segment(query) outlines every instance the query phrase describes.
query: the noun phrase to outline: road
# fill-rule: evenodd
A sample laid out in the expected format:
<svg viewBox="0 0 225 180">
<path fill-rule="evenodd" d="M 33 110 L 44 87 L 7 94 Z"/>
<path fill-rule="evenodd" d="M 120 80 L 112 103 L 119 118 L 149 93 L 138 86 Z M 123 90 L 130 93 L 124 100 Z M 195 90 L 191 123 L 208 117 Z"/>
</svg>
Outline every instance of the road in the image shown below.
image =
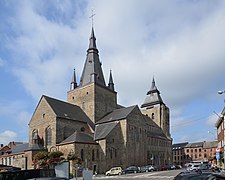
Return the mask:
<svg viewBox="0 0 225 180">
<path fill-rule="evenodd" d="M 133 179 L 146 180 L 153 179 L 155 180 L 160 179 L 165 180 L 163 179 L 169 180 L 173 180 L 175 176 L 184 170 L 171 170 L 169 171 L 165 171 L 149 172 L 144 173 L 128 174 L 113 176 L 105 176 L 101 175 L 94 177 L 93 176 L 93 180 L 108 180 L 113 179 L 115 180 L 120 179 L 124 179 L 128 180 L 129 179 Z"/>
</svg>

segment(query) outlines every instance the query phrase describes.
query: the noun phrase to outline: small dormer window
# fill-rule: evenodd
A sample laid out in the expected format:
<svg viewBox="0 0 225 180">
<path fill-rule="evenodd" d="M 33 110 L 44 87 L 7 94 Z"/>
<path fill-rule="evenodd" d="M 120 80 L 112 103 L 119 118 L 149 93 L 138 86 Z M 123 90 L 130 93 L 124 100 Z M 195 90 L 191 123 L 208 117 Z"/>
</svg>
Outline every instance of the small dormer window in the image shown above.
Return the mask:
<svg viewBox="0 0 225 180">
<path fill-rule="evenodd" d="M 151 116 L 152 118 L 153 120 L 154 118 L 154 114 L 153 112 Z"/>
<path fill-rule="evenodd" d="M 45 118 L 45 113 L 44 114 L 43 112 L 42 117 Z"/>
</svg>

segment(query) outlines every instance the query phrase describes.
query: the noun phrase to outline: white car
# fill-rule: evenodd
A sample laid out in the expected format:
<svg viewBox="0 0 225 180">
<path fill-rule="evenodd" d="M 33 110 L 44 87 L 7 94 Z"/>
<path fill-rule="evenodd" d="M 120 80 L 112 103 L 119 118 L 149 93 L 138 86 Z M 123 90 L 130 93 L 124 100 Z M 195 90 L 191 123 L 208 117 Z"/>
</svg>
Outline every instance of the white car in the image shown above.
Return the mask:
<svg viewBox="0 0 225 180">
<path fill-rule="evenodd" d="M 200 164 L 189 164 L 187 168 L 188 171 L 198 170 L 200 166 Z"/>
</svg>

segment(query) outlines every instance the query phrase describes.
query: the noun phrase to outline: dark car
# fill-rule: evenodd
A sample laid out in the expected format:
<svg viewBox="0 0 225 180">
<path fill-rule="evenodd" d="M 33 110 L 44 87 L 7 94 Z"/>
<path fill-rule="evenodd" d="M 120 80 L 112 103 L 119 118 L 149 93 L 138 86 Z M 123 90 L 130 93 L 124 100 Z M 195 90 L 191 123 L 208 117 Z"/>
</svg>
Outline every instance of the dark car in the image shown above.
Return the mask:
<svg viewBox="0 0 225 180">
<path fill-rule="evenodd" d="M 123 173 L 127 174 L 128 173 L 136 173 L 140 172 L 140 167 L 135 166 L 131 166 L 123 170 Z"/>
<path fill-rule="evenodd" d="M 142 166 L 140 169 L 141 172 L 149 172 L 154 171 L 154 167 L 151 165 L 145 165 L 147 166 Z"/>
<path fill-rule="evenodd" d="M 224 179 L 225 180 L 225 173 L 213 173 L 207 176 L 207 180 L 216 180 L 218 179 L 221 180 L 219 179 L 223 180 Z"/>
<path fill-rule="evenodd" d="M 216 177 L 214 176 L 212 176 L 213 172 L 213 171 L 209 169 L 205 169 L 199 170 L 199 169 L 195 171 L 185 171 L 178 174 L 174 179 L 175 180 L 206 180 L 210 178 L 208 177 L 212 178 L 210 180 L 213 180 L 213 177 Z M 218 178 L 214 178 L 215 180 Z"/>
<path fill-rule="evenodd" d="M 160 166 L 156 165 L 154 166 L 152 167 L 154 167 L 154 171 L 160 171 Z"/>
<path fill-rule="evenodd" d="M 68 178 L 56 177 L 47 177 L 45 178 L 37 178 L 27 179 L 30 180 L 70 180 Z"/>
</svg>

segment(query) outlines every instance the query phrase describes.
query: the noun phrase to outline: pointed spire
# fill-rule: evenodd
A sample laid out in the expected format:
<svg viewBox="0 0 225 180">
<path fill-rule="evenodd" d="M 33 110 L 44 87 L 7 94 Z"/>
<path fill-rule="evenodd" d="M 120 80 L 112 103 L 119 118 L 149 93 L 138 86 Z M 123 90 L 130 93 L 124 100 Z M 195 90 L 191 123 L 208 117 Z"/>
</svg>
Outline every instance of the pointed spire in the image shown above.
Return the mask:
<svg viewBox="0 0 225 180">
<path fill-rule="evenodd" d="M 71 90 L 75 89 L 77 87 L 76 76 L 75 69 L 74 67 L 74 72 L 72 78 L 70 89 Z"/>
<path fill-rule="evenodd" d="M 150 91 L 148 91 L 147 95 L 154 91 L 158 91 L 159 95 L 160 93 L 157 88 L 155 84 L 154 75 L 153 77 L 152 83 Z"/>
<path fill-rule="evenodd" d="M 80 85 L 78 86 L 83 86 L 89 83 L 93 82 L 101 85 L 106 86 L 105 83 L 103 72 L 101 67 L 101 63 L 99 59 L 98 49 L 97 48 L 96 43 L 96 39 L 94 33 L 94 29 L 92 26 L 91 35 L 91 36 L 89 40 L 89 47 L 87 51 L 87 57 L 85 63 L 80 81 Z"/>
<path fill-rule="evenodd" d="M 151 88 L 147 93 L 147 96 L 144 102 L 141 106 L 141 108 L 151 106 L 158 104 L 164 104 L 162 99 L 160 95 L 160 91 L 157 88 L 155 84 L 155 81 L 153 76 L 153 78 Z"/>
<path fill-rule="evenodd" d="M 96 39 L 94 34 L 94 30 L 92 26 L 91 35 L 89 41 L 89 47 L 88 51 L 93 49 L 98 51 L 97 48 L 96 43 Z"/>
<path fill-rule="evenodd" d="M 110 70 L 109 82 L 108 85 L 109 89 L 113 90 L 114 92 L 114 85 L 112 75 L 112 70 Z"/>
</svg>

